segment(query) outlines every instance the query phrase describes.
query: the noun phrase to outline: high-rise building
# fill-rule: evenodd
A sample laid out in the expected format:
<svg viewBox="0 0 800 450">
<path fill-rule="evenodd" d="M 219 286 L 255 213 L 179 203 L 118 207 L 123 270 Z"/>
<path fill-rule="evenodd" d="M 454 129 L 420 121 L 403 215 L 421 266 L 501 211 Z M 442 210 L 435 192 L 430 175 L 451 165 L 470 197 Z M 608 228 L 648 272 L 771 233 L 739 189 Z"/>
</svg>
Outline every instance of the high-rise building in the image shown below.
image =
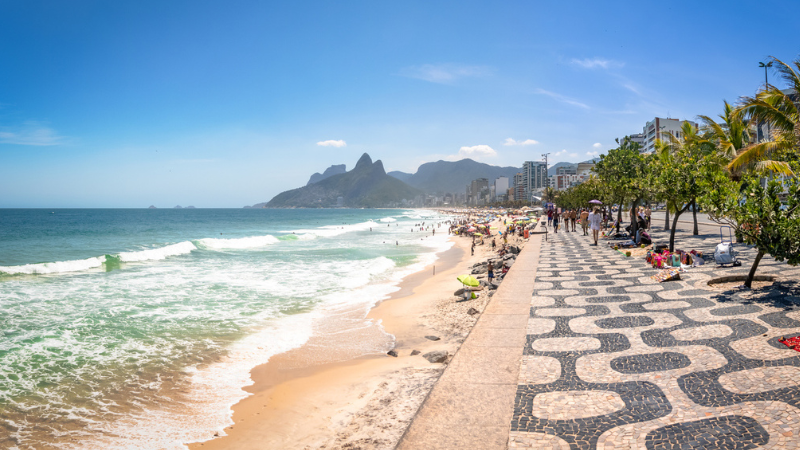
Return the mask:
<svg viewBox="0 0 800 450">
<path fill-rule="evenodd" d="M 489 189 L 488 179 L 484 178 L 479 178 L 474 180 L 468 185 L 466 187 L 467 200 L 467 204 L 472 205 L 478 205 L 482 192 L 485 196 Z"/>
<path fill-rule="evenodd" d="M 653 153 L 655 150 L 655 141 L 659 139 L 664 139 L 663 133 L 669 133 L 679 139 L 683 138 L 681 128 L 684 122 L 689 122 L 696 130 L 699 125 L 695 122 L 669 118 L 659 118 L 657 117 L 653 120 L 647 122 L 643 129 L 644 139 L 643 147 L 641 150 L 642 153 Z"/>
<path fill-rule="evenodd" d="M 513 182 L 514 196 L 514 200 L 523 200 L 525 197 L 525 187 L 524 182 L 523 173 L 515 173 Z"/>
<path fill-rule="evenodd" d="M 542 189 L 548 186 L 547 168 L 545 163 L 540 161 L 527 161 L 523 163 L 522 182 L 524 187 L 523 192 L 523 197 L 526 201 L 531 199 L 531 195 L 535 189 Z"/>
<path fill-rule="evenodd" d="M 501 197 L 505 196 L 509 187 L 509 181 L 508 177 L 498 177 L 494 182 L 494 187 L 495 197 L 498 201 L 503 199 L 497 197 Z"/>
</svg>

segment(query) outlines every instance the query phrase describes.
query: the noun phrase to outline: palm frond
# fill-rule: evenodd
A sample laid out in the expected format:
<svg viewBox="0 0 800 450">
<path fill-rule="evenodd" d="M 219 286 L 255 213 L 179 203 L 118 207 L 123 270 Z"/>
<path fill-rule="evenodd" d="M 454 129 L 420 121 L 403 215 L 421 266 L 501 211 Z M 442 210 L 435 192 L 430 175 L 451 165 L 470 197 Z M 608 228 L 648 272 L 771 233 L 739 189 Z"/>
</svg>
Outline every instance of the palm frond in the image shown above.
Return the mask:
<svg viewBox="0 0 800 450">
<path fill-rule="evenodd" d="M 794 176 L 794 173 L 788 163 L 783 161 L 765 160 L 756 163 L 754 167 L 759 171 L 766 171 L 781 175 L 788 176 Z"/>
<path fill-rule="evenodd" d="M 756 162 L 768 160 L 773 153 L 786 148 L 787 142 L 783 140 L 777 141 L 769 141 L 753 144 L 741 150 L 736 157 L 728 165 L 728 169 L 733 173 L 737 173 L 746 168 L 755 166 Z"/>
</svg>

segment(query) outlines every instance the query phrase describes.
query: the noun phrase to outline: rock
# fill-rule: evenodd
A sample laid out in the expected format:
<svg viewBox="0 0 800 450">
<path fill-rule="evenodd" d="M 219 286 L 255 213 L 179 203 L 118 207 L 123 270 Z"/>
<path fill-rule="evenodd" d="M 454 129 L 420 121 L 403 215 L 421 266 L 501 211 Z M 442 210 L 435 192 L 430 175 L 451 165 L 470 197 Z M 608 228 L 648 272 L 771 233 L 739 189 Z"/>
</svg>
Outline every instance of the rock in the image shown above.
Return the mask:
<svg viewBox="0 0 800 450">
<path fill-rule="evenodd" d="M 472 316 L 477 315 L 475 314 L 480 314 L 480 312 L 474 308 L 470 308 L 466 313 Z"/>
<path fill-rule="evenodd" d="M 424 354 L 423 357 L 432 363 L 445 363 L 448 358 L 448 352 L 439 350 L 441 351 L 434 351 Z"/>
<path fill-rule="evenodd" d="M 506 254 L 503 258 L 504 262 L 505 261 L 511 260 L 516 258 L 516 255 L 512 254 Z"/>
<path fill-rule="evenodd" d="M 394 350 L 390 350 L 392 351 L 387 352 L 387 355 L 394 357 L 398 357 L 398 353 Z"/>
<path fill-rule="evenodd" d="M 467 290 L 465 287 L 454 292 L 454 296 L 464 296 Z"/>
<path fill-rule="evenodd" d="M 437 341 L 441 339 L 438 336 L 428 335 L 424 337 L 432 341 Z"/>
<path fill-rule="evenodd" d="M 475 275 L 476 274 L 480 274 L 489 272 L 488 271 L 487 266 L 479 266 L 472 269 L 471 274 Z"/>
<path fill-rule="evenodd" d="M 495 284 L 489 284 L 488 287 L 489 290 L 492 291 L 496 290 L 499 287 Z"/>
<path fill-rule="evenodd" d="M 411 351 L 410 356 L 415 356 L 421 353 L 419 350 L 412 350 L 412 353 Z"/>
<path fill-rule="evenodd" d="M 489 297 L 492 297 L 495 293 L 495 291 L 490 291 L 488 294 Z"/>
<path fill-rule="evenodd" d="M 514 264 L 515 260 L 510 260 L 505 262 L 506 267 L 510 268 L 513 264 Z"/>
</svg>

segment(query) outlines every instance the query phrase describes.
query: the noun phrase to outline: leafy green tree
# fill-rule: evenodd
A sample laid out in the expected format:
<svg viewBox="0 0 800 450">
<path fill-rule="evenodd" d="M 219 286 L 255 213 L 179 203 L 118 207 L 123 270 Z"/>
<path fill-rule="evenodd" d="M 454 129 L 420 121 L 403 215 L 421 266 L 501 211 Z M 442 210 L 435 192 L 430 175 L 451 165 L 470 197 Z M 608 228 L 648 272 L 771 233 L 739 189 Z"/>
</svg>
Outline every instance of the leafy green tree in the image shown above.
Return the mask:
<svg viewBox="0 0 800 450">
<path fill-rule="evenodd" d="M 605 187 L 606 199 L 619 205 L 618 214 L 618 223 L 622 222 L 622 208 L 630 202 L 632 208 L 637 206 L 642 199 L 648 197 L 653 188 L 648 181 L 649 161 L 650 157 L 640 154 L 638 143 L 632 143 L 626 138 L 618 148 L 610 150 L 607 155 L 602 155 L 593 170 Z M 636 222 L 633 221 L 633 231 L 635 234 Z"/>
<path fill-rule="evenodd" d="M 696 181 L 700 164 L 708 163 L 714 160 L 715 164 L 720 164 L 719 158 L 713 158 L 717 156 L 715 144 L 705 134 L 701 134 L 690 122 L 683 122 L 678 136 L 667 132 L 662 133 L 669 144 L 666 151 L 671 153 L 667 166 L 662 169 L 668 174 L 674 174 L 676 168 L 680 170 L 690 170 L 684 173 L 685 185 L 677 187 L 675 186 L 663 185 L 668 179 L 661 179 L 662 185 L 665 189 L 670 190 L 669 194 L 673 201 L 673 207 L 677 217 L 690 207 L 693 213 L 693 235 L 699 235 L 697 216 L 697 199 L 701 192 Z M 676 217 L 670 234 L 674 236 L 674 227 L 678 222 Z M 675 177 L 670 177 L 671 182 L 675 182 Z M 670 250 L 674 239 L 671 239 Z M 682 197 L 683 193 L 690 197 Z"/>
<path fill-rule="evenodd" d="M 800 184 L 795 176 L 783 182 L 772 178 L 765 187 L 757 176 L 749 175 L 740 180 L 733 180 L 720 170 L 706 176 L 704 182 L 708 188 L 701 200 L 708 212 L 710 218 L 716 222 L 731 226 L 742 239 L 745 244 L 753 245 L 758 251 L 750 270 L 745 285 L 750 288 L 758 266 L 765 253 L 780 261 L 786 260 L 790 265 L 800 264 Z"/>
<path fill-rule="evenodd" d="M 752 97 L 744 97 L 741 105 L 736 111 L 736 115 L 747 118 L 753 122 L 767 124 L 771 134 L 770 139 L 751 144 L 742 149 L 729 165 L 730 171 L 735 172 L 751 169 L 761 172 L 770 172 L 791 177 L 793 173 L 790 163 L 800 158 L 800 110 L 797 103 L 789 94 L 774 86 L 769 85 Z M 800 93 L 800 59 L 795 60 L 791 65 L 772 57 L 772 61 L 781 78 L 796 95 Z"/>
</svg>

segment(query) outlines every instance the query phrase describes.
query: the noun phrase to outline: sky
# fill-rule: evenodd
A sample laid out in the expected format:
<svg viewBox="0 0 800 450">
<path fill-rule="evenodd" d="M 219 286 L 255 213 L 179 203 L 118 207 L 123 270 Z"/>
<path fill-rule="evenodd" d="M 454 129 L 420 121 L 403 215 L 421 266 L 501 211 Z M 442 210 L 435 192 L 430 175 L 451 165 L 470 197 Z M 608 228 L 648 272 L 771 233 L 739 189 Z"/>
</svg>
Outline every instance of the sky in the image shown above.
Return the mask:
<svg viewBox="0 0 800 450">
<path fill-rule="evenodd" d="M 154 206 L 240 207 L 266 201 L 282 191 L 304 185 L 311 174 L 340 163 L 351 169 L 364 151 L 388 169 L 413 172 L 424 162 L 470 158 L 491 164 L 518 167 L 549 152 L 549 163 L 587 160 L 616 146 L 613 139 L 637 132 L 653 117 L 695 119 L 698 114 L 717 116 L 724 102 L 754 93 L 764 82 L 764 70 L 757 66 L 771 55 L 788 62 L 800 56 L 795 1 L 637 1 L 399 1 L 129 1 L 125 2 L 0 0 L 0 208 L 146 207 Z"/>
</svg>

